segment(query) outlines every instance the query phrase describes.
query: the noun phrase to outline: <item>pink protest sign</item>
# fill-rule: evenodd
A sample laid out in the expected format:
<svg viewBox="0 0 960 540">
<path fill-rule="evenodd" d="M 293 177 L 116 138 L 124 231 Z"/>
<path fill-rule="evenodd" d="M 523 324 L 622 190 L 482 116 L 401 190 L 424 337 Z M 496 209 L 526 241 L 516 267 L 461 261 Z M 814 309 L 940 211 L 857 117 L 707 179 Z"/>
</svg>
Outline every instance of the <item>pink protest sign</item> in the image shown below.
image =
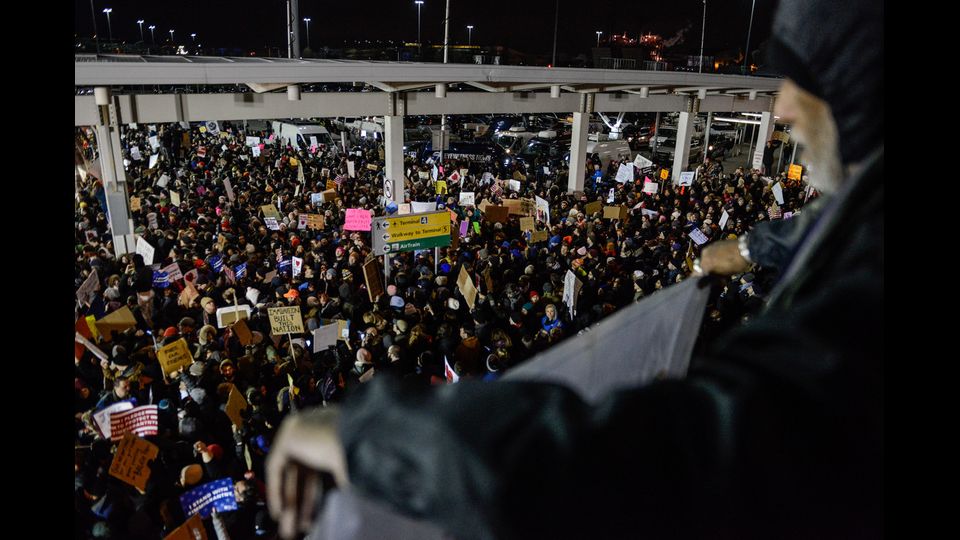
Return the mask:
<svg viewBox="0 0 960 540">
<path fill-rule="evenodd" d="M 344 227 L 344 230 L 363 231 L 370 231 L 372 218 L 370 211 L 362 209 L 347 209 Z"/>
</svg>

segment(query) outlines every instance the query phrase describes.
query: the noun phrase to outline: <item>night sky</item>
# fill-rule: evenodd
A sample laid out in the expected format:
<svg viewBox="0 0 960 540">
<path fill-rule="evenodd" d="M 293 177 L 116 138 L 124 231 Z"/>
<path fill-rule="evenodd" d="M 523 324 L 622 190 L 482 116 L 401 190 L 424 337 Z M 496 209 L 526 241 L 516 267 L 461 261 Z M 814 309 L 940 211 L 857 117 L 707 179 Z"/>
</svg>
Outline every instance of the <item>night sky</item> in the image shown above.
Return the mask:
<svg viewBox="0 0 960 540">
<path fill-rule="evenodd" d="M 139 41 L 138 19 L 145 19 L 144 36 L 150 41 L 149 25 L 156 24 L 155 34 L 158 41 L 168 39 L 171 27 L 178 43 L 189 44 L 191 33 L 196 33 L 204 48 L 234 48 L 262 50 L 266 46 L 286 48 L 284 38 L 286 5 L 284 0 L 94 0 L 98 29 L 103 37 L 107 37 L 107 20 L 102 8 L 112 7 L 111 20 L 114 38 Z M 628 0 L 560 0 L 558 53 L 574 55 L 587 52 L 596 42 L 596 31 L 623 33 L 635 37 L 641 32 L 655 32 L 668 39 L 687 26 L 684 42 L 672 50 L 696 54 L 699 49 L 704 0 L 668 0 L 650 1 Z M 555 0 L 451 0 L 450 44 L 467 43 L 467 24 L 474 24 L 473 43 L 480 45 L 501 45 L 528 53 L 548 54 L 552 48 Z M 417 10 L 413 0 L 300 0 L 300 17 L 310 17 L 310 41 L 314 48 L 323 45 L 342 47 L 345 40 L 416 40 Z M 708 0 L 705 53 L 744 48 L 750 18 L 751 0 Z M 425 0 L 422 10 L 422 34 L 424 43 L 443 41 L 443 19 L 445 0 Z M 751 49 L 769 37 L 775 0 L 756 0 Z M 92 36 L 91 0 L 75 0 L 74 30 L 81 36 Z"/>
</svg>

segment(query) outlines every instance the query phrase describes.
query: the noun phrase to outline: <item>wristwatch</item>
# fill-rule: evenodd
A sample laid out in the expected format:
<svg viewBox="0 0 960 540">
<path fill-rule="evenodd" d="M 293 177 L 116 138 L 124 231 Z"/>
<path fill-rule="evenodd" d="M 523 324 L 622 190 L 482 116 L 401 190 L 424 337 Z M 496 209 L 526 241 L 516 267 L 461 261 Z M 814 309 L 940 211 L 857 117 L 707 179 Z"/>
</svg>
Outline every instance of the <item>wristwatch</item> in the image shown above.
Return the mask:
<svg viewBox="0 0 960 540">
<path fill-rule="evenodd" d="M 741 257 L 749 263 L 754 265 L 754 261 L 751 259 L 747 240 L 748 234 L 742 234 L 738 239 L 738 247 Z"/>
</svg>

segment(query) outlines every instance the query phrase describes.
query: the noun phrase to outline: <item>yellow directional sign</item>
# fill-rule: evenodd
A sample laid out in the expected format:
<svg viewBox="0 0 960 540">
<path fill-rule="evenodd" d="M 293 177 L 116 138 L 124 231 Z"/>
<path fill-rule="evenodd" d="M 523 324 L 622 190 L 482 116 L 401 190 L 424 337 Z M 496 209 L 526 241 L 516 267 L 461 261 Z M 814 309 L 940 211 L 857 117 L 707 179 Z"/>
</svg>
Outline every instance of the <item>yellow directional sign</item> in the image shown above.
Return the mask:
<svg viewBox="0 0 960 540">
<path fill-rule="evenodd" d="M 374 255 L 382 255 L 387 253 L 448 245 L 450 240 L 450 220 L 447 211 L 441 211 L 416 214 L 409 214 L 392 217 L 378 217 L 373 220 L 371 232 L 373 239 Z"/>
</svg>

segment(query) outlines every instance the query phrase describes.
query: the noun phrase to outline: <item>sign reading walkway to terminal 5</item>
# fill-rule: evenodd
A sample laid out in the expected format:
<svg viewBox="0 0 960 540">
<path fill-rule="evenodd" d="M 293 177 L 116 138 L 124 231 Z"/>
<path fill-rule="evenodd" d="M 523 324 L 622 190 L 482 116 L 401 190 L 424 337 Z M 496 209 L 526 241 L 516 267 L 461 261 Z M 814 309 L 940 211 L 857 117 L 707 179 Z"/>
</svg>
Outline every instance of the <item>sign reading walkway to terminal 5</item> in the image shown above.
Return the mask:
<svg viewBox="0 0 960 540">
<path fill-rule="evenodd" d="M 377 217 L 372 222 L 373 254 L 378 256 L 402 251 L 419 250 L 450 245 L 451 225 L 449 215 L 446 211 L 388 217 Z"/>
</svg>

